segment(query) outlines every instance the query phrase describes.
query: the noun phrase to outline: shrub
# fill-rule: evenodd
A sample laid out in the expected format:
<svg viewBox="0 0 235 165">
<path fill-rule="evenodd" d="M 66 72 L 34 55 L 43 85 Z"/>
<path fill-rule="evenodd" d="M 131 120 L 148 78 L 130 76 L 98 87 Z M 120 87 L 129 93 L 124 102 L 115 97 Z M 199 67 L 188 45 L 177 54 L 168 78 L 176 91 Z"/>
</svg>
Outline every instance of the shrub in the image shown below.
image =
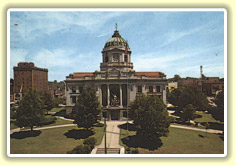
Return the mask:
<svg viewBox="0 0 235 165">
<path fill-rule="evenodd" d="M 10 110 L 10 118 L 12 119 L 16 119 L 16 109 L 13 107 L 11 107 Z"/>
<path fill-rule="evenodd" d="M 169 116 L 169 122 L 171 123 L 175 123 L 176 122 L 176 118 L 171 116 Z"/>
<path fill-rule="evenodd" d="M 138 154 L 139 152 L 137 148 L 135 149 L 136 148 L 130 150 L 131 155 L 132 154 Z"/>
<path fill-rule="evenodd" d="M 90 154 L 91 150 L 92 150 L 91 146 L 87 145 L 80 145 L 76 147 L 72 150 L 67 152 L 67 154 Z"/>
<path fill-rule="evenodd" d="M 89 145 L 93 147 L 95 146 L 93 145 L 95 145 L 97 141 L 94 137 L 90 137 L 90 138 L 85 139 L 83 143 L 85 145 Z"/>
<path fill-rule="evenodd" d="M 103 127 L 105 125 L 102 123 L 98 123 L 94 126 L 99 127 Z"/>
<path fill-rule="evenodd" d="M 57 118 L 53 116 L 46 116 L 43 120 L 40 125 L 48 125 L 54 123 Z"/>
<path fill-rule="evenodd" d="M 130 148 L 128 148 L 130 147 L 126 148 L 126 153 L 129 154 L 130 154 Z"/>
</svg>

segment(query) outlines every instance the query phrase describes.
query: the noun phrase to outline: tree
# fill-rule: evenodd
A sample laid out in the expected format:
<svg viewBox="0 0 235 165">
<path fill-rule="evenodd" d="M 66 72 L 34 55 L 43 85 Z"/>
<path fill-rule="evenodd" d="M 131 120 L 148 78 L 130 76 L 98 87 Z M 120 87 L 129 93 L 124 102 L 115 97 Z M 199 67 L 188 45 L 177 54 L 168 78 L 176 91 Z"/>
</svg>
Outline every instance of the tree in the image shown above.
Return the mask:
<svg viewBox="0 0 235 165">
<path fill-rule="evenodd" d="M 206 97 L 199 87 L 191 86 L 188 87 L 181 87 L 176 89 L 172 92 L 170 97 L 169 98 L 169 102 L 176 106 L 178 106 L 177 111 L 178 109 L 178 112 L 182 111 L 188 104 L 192 104 L 195 108 L 196 106 L 196 110 L 202 110 L 200 111 L 207 110 L 208 106 L 208 102 Z"/>
<path fill-rule="evenodd" d="M 176 106 L 179 106 L 181 102 L 180 97 L 182 95 L 184 88 L 185 87 L 179 87 L 181 88 L 174 89 L 170 94 L 168 100 L 170 103 Z"/>
<path fill-rule="evenodd" d="M 16 109 L 13 105 L 13 107 L 10 107 L 10 119 L 16 119 Z"/>
<path fill-rule="evenodd" d="M 189 104 L 185 106 L 185 109 L 184 107 L 182 113 L 181 118 L 184 122 L 188 121 L 190 124 L 190 120 L 192 120 L 196 117 L 194 115 L 196 111 L 196 107 L 191 104 Z"/>
<path fill-rule="evenodd" d="M 212 107 L 210 111 L 211 111 L 213 117 L 217 120 L 219 120 L 223 122 L 224 120 L 224 91 L 222 91 L 216 96 L 215 101 L 216 107 Z"/>
<path fill-rule="evenodd" d="M 30 127 L 32 132 L 33 129 L 33 126 L 39 126 L 44 119 L 44 117 L 43 106 L 38 93 L 35 91 L 29 90 L 26 94 L 21 102 L 20 102 L 18 110 L 17 108 L 16 119 L 16 125 L 20 127 Z"/>
<path fill-rule="evenodd" d="M 62 98 L 53 98 L 52 101 L 52 106 L 55 107 L 59 107 L 59 104 L 64 104 L 64 100 L 66 99 Z"/>
<path fill-rule="evenodd" d="M 100 118 L 100 114 L 101 110 L 100 104 L 96 95 L 96 91 L 94 88 L 88 87 L 89 88 L 85 88 L 82 93 L 78 96 L 77 101 L 74 107 L 73 108 L 72 113 L 74 116 L 74 123 L 76 123 L 78 127 L 83 127 L 87 129 L 87 130 L 92 127 L 97 123 Z"/>
<path fill-rule="evenodd" d="M 41 100 L 45 109 L 47 112 L 48 115 L 48 111 L 49 111 L 53 108 L 54 104 L 53 106 L 53 101 L 51 95 L 49 93 L 45 92 L 41 92 L 40 95 Z"/>
<path fill-rule="evenodd" d="M 135 101 L 131 103 L 130 108 L 131 108 L 129 116 L 132 119 L 137 132 L 137 135 L 139 135 L 146 138 L 151 141 L 151 140 L 155 140 L 162 136 L 167 136 L 168 130 L 168 128 L 170 124 L 170 120 L 168 116 L 168 111 L 167 113 L 166 107 L 162 101 L 157 95 L 149 96 L 143 95 L 141 95 L 137 97 Z"/>
<path fill-rule="evenodd" d="M 177 82 L 182 79 L 177 73 L 176 76 L 175 74 L 173 78 L 169 78 L 168 81 L 169 82 L 173 82 L 171 81 L 176 82 Z"/>
<path fill-rule="evenodd" d="M 179 79 L 180 81 L 181 77 L 177 74 L 175 75 L 174 76 L 174 81 L 178 82 Z"/>
</svg>

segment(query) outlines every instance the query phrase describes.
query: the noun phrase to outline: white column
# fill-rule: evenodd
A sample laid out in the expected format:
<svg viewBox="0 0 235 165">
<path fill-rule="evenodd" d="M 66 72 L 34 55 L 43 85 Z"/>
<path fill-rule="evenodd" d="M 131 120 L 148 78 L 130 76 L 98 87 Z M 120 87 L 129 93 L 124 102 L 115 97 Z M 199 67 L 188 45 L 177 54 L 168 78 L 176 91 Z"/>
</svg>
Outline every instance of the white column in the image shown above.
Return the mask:
<svg viewBox="0 0 235 165">
<path fill-rule="evenodd" d="M 102 91 L 101 86 L 102 85 L 98 86 L 98 96 L 101 107 L 102 105 Z"/>
<path fill-rule="evenodd" d="M 122 98 L 122 85 L 121 84 L 119 85 L 120 89 L 120 107 L 123 107 Z"/>
<path fill-rule="evenodd" d="M 110 95 L 109 84 L 107 84 L 107 106 L 110 106 Z"/>
<path fill-rule="evenodd" d="M 167 104 L 166 95 L 166 86 L 165 86 L 162 92 L 162 98 L 164 103 Z"/>
</svg>

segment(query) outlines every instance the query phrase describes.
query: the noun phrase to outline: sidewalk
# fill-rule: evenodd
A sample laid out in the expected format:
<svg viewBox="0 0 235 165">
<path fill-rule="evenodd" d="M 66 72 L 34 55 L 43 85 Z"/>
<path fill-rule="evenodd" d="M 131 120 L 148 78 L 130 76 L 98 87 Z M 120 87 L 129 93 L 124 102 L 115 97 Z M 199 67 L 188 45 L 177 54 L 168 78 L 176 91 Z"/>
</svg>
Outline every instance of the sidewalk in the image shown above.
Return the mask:
<svg viewBox="0 0 235 165">
<path fill-rule="evenodd" d="M 187 126 L 174 125 L 170 125 L 170 127 L 178 128 L 191 130 L 205 132 L 209 133 L 213 133 L 218 134 L 218 133 L 222 134 L 224 132 L 220 130 L 206 129 L 208 130 L 201 128 L 195 128 Z"/>
<path fill-rule="evenodd" d="M 118 125 L 124 124 L 127 122 L 125 121 L 107 121 L 106 124 L 107 124 L 106 131 L 106 144 L 107 148 L 119 148 L 120 150 L 120 154 L 124 154 L 125 150 L 123 146 L 120 146 L 119 142 L 120 134 L 120 127 L 119 129 Z M 105 148 L 104 137 L 103 138 L 103 139 L 100 145 L 96 146 L 92 151 L 91 154 L 96 154 L 97 150 L 99 149 L 103 149 Z"/>
<path fill-rule="evenodd" d="M 41 127 L 37 127 L 32 130 L 42 130 L 55 128 L 68 127 L 72 126 L 76 126 L 76 124 L 65 124 L 63 125 L 57 125 L 53 126 Z M 18 128 L 10 130 L 10 134 L 13 134 L 15 132 L 20 132 L 21 130 L 20 128 Z M 21 131 L 29 131 L 31 129 L 24 129 L 24 130 Z"/>
</svg>

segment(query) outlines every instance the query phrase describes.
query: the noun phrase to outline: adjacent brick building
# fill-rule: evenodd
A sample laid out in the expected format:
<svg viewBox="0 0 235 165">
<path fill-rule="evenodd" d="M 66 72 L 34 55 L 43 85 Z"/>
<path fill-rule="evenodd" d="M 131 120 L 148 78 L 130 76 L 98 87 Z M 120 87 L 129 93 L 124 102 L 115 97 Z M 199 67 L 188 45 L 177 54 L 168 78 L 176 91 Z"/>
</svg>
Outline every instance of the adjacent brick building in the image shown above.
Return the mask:
<svg viewBox="0 0 235 165">
<path fill-rule="evenodd" d="M 197 86 L 201 88 L 204 93 L 209 96 L 215 96 L 217 93 L 218 92 L 224 89 L 224 81 L 223 77 L 221 80 L 219 77 L 203 77 L 202 79 L 196 78 L 184 79 L 178 80 L 178 86 L 180 87 L 184 86 L 185 87 L 193 86 Z"/>
<path fill-rule="evenodd" d="M 224 79 L 220 79 L 219 77 L 206 77 L 202 82 L 202 88 L 203 92 L 207 94 L 208 95 L 216 95 L 218 91 L 220 91 L 224 89 Z"/>
<path fill-rule="evenodd" d="M 21 62 L 17 64 L 19 65 L 18 66 L 13 68 L 14 72 L 14 95 L 15 101 L 22 99 L 23 95 L 30 89 L 37 91 L 47 91 L 48 87 L 48 69 L 40 68 L 36 67 L 33 62 Z"/>
</svg>

